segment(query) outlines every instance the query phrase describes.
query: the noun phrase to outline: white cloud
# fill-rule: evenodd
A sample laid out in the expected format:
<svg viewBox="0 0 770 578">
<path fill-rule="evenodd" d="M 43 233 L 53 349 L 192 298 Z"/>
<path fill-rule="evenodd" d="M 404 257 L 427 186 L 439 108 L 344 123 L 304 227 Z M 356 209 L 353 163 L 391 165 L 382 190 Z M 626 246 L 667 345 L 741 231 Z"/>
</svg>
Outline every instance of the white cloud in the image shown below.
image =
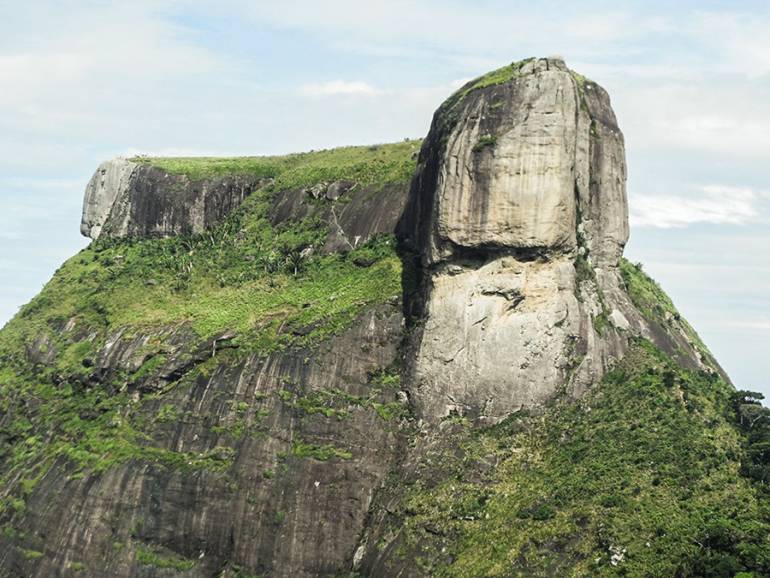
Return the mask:
<svg viewBox="0 0 770 578">
<path fill-rule="evenodd" d="M 699 223 L 717 224 L 742 225 L 756 221 L 759 216 L 757 201 L 763 194 L 747 188 L 713 185 L 700 187 L 700 195 L 696 197 L 688 196 L 656 195 L 631 195 L 630 204 L 630 219 L 633 227 L 680 228 Z"/>
<path fill-rule="evenodd" d="M 724 325 L 728 327 L 733 327 L 742 329 L 755 330 L 765 332 L 770 332 L 770 319 L 760 319 L 758 320 L 729 320 L 724 322 Z"/>
<path fill-rule="evenodd" d="M 759 77 L 770 72 L 770 37 L 767 33 L 770 23 L 770 14 L 755 11 L 750 14 L 745 14 L 726 12 L 714 12 L 698 14 L 693 20 L 691 28 L 684 30 L 702 44 L 713 48 L 718 60 L 715 64 L 731 74 L 739 73 L 751 77 Z"/>
<path fill-rule="evenodd" d="M 615 76 L 606 85 L 612 96 L 613 103 L 630 150 L 646 149 L 658 155 L 664 150 L 687 150 L 728 155 L 736 159 L 754 158 L 765 159 L 770 153 L 770 85 L 766 82 L 733 76 L 700 74 L 692 70 L 685 70 L 678 79 L 667 76 L 645 79 Z"/>
<path fill-rule="evenodd" d="M 556 2 L 545 2 L 538 10 L 501 3 L 489 3 L 485 6 L 455 1 L 371 0 L 363 3 L 355 0 L 330 0 L 323 2 L 308 0 L 285 0 L 281 2 L 256 2 L 248 5 L 232 0 L 226 3 L 235 13 L 244 14 L 259 22 L 316 35 L 348 53 L 389 55 L 404 58 L 428 58 L 435 62 L 442 60 L 460 61 L 469 58 L 497 65 L 516 58 L 561 53 L 568 59 L 577 53 L 584 56 L 606 54 L 607 44 L 611 44 L 613 53 L 620 54 L 625 48 L 623 44 L 651 30 L 661 30 L 661 19 L 635 14 L 629 9 L 603 6 L 568 5 Z"/>
<path fill-rule="evenodd" d="M 309 96 L 328 96 L 347 95 L 370 96 L 381 94 L 379 90 L 367 83 L 362 81 L 354 81 L 334 80 L 329 82 L 308 84 L 304 85 L 300 88 L 300 92 L 304 95 Z"/>
</svg>

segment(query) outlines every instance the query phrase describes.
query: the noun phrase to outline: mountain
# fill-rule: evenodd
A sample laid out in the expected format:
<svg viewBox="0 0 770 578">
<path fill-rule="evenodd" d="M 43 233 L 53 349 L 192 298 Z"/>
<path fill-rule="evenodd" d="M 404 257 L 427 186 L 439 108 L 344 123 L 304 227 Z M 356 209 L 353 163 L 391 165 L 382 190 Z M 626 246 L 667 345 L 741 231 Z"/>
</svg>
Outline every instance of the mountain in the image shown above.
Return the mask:
<svg viewBox="0 0 770 578">
<path fill-rule="evenodd" d="M 628 236 L 624 141 L 605 91 L 555 58 L 519 61 L 469 82 L 439 107 L 426 140 L 271 157 L 117 159 L 101 164 L 86 188 L 81 231 L 94 241 L 57 271 L 52 280 L 0 333 L 0 576 L 233 577 L 263 576 L 762 576 L 770 574 L 770 523 L 765 428 L 770 419 L 750 392 L 736 392 L 719 365 L 657 284 L 621 255 Z"/>
</svg>

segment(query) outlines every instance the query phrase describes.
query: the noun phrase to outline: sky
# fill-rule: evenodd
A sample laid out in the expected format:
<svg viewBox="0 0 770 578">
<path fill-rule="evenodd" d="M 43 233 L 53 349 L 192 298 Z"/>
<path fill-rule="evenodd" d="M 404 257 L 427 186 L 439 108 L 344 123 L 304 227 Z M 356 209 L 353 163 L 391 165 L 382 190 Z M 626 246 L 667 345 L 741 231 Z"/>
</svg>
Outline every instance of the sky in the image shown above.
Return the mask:
<svg viewBox="0 0 770 578">
<path fill-rule="evenodd" d="M 423 137 L 436 107 L 462 82 L 517 59 L 560 54 L 570 66 L 608 89 L 626 141 L 632 234 L 625 254 L 658 280 L 739 387 L 770 393 L 770 34 L 770 5 L 765 1 L 571 1 L 335 0 L 181 1 L 0 0 L 0 325 L 37 293 L 62 262 L 88 244 L 78 233 L 83 187 L 101 160 L 126 155 L 260 155 Z"/>
</svg>

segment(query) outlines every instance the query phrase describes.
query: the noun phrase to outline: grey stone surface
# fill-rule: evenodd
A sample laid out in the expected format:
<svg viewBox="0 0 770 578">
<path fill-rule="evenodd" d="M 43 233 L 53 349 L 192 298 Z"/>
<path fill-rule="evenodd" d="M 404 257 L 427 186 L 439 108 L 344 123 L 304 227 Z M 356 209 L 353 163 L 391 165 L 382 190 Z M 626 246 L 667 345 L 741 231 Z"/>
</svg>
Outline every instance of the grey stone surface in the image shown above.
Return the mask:
<svg viewBox="0 0 770 578">
<path fill-rule="evenodd" d="M 516 77 L 504 83 L 470 91 L 463 99 L 450 98 L 437 112 L 421 152 L 418 172 L 401 232 L 403 240 L 421 254 L 426 265 L 447 259 L 459 250 L 496 248 L 544 253 L 571 252 L 583 244 L 596 265 L 616 265 L 629 235 L 625 186 L 626 175 L 623 139 L 604 89 L 570 72 L 561 60 L 539 59 L 524 66 Z M 585 240 L 577 239 L 577 226 Z"/>
<path fill-rule="evenodd" d="M 113 238 L 130 237 L 161 237 L 182 234 L 200 233 L 223 220 L 252 192 L 264 183 L 263 179 L 238 175 L 192 180 L 184 175 L 170 174 L 153 166 L 124 159 L 114 159 L 101 164 L 87 186 L 84 198 L 81 232 L 84 236 L 96 239 L 102 236 Z"/>
<path fill-rule="evenodd" d="M 28 514 L 19 528 L 30 536 L 44 536 L 45 557 L 30 562 L 0 534 L 0 575 L 46 578 L 53 576 L 120 577 L 150 577 L 183 576 L 198 578 L 242 576 L 236 568 L 249 569 L 248 574 L 290 578 L 335 575 L 350 564 L 373 497 L 401 453 L 397 421 L 382 419 L 372 407 L 351 407 L 343 420 L 305 412 L 280 396 L 285 390 L 298 397 L 331 390 L 385 404 L 399 403 L 396 390 L 372 397 L 371 375 L 391 365 L 397 359 L 402 319 L 399 303 L 382 305 L 363 314 L 348 330 L 314 351 L 296 350 L 263 356 L 255 354 L 233 365 L 221 361 L 212 372 L 183 387 L 176 387 L 155 404 L 143 404 L 147 421 L 154 420 L 161 406 L 175 406 L 180 417 L 153 429 L 155 438 L 145 442 L 158 447 L 199 456 L 217 452 L 234 457 L 227 472 L 166 467 L 161 463 L 130 460 L 101 473 L 74 476 L 67 460 L 60 460 L 49 470 L 26 501 Z M 190 327 L 183 326 L 130 335 L 118 330 L 108 337 L 94 361 L 92 386 L 136 369 L 150 356 L 159 354 L 157 344 L 162 341 L 166 362 L 140 382 L 128 384 L 137 394 L 153 392 L 187 375 L 199 364 L 212 359 L 212 342 L 199 343 Z M 161 557 L 189 560 L 195 563 L 185 572 L 140 563 L 136 557 L 140 548 L 160 553 Z M 292 453 L 295 443 L 330 445 L 349 453 L 350 458 L 317 459 Z M 253 433 L 239 438 L 227 432 L 243 419 Z M 84 566 L 78 573 L 67 570 L 73 562 Z M 240 413 L 239 404 L 250 408 Z"/>
<path fill-rule="evenodd" d="M 101 234 L 103 228 L 109 218 L 117 199 L 121 197 L 129 191 L 131 184 L 131 178 L 139 165 L 126 159 L 119 158 L 101 163 L 89 182 L 85 191 L 81 224 L 81 234 L 96 240 Z"/>
<path fill-rule="evenodd" d="M 423 268 L 423 289 L 417 309 L 422 312 L 412 335 L 407 363 L 407 380 L 419 417 L 432 424 L 451 414 L 465 415 L 485 423 L 494 423 L 520 408 L 540 406 L 560 390 L 577 395 L 602 377 L 607 368 L 627 350 L 629 334 L 654 334 L 630 302 L 617 267 L 628 235 L 624 142 L 605 90 L 570 71 L 560 59 L 536 59 L 523 66 L 517 76 L 504 83 L 467 91 L 463 98 L 452 97 L 437 111 L 424 146 L 399 231 L 403 244 L 419 255 Z"/>
</svg>

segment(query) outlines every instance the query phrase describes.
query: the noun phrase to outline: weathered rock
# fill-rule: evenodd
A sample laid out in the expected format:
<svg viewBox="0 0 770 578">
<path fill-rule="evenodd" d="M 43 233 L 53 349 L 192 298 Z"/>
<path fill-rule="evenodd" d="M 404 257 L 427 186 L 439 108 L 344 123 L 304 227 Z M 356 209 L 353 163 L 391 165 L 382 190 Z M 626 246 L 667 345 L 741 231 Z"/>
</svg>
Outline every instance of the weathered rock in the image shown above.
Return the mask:
<svg viewBox="0 0 770 578">
<path fill-rule="evenodd" d="M 101 163 L 86 187 L 81 224 L 81 234 L 96 240 L 101 234 L 102 229 L 107 222 L 118 197 L 122 196 L 129 190 L 132 176 L 139 165 L 126 159 L 119 158 Z"/>
<path fill-rule="evenodd" d="M 325 196 L 326 199 L 332 201 L 336 201 L 350 189 L 353 185 L 353 183 L 342 181 L 336 181 L 330 185 L 326 191 Z"/>
<path fill-rule="evenodd" d="M 160 237 L 181 234 L 200 233 L 220 222 L 236 208 L 246 197 L 263 183 L 263 179 L 239 175 L 193 180 L 184 175 L 170 174 L 153 166 L 124 159 L 115 159 L 101 164 L 86 188 L 80 232 L 85 236 L 96 239 L 103 235 L 110 238 L 131 237 Z"/>
<path fill-rule="evenodd" d="M 369 378 L 396 361 L 402 318 L 399 306 L 383 305 L 362 315 L 348 330 L 314 351 L 296 350 L 264 356 L 251 355 L 233 365 L 222 361 L 213 372 L 179 386 L 145 409 L 148 422 L 155 421 L 162 407 L 174 407 L 176 417 L 165 424 L 156 424 L 150 445 L 228 465 L 225 471 L 129 460 L 100 475 L 74 476 L 66 459 L 53 466 L 27 501 L 29 515 L 21 525 L 29 544 L 46 553 L 40 560 L 28 560 L 0 534 L 0 572 L 15 576 L 56 577 L 76 563 L 82 576 L 238 576 L 237 568 L 248 569 L 248 574 L 291 578 L 335 575 L 350 564 L 373 497 L 401 453 L 397 422 L 379 417 L 373 403 L 398 403 L 395 389 L 373 395 Z M 198 343 L 189 329 L 184 326 L 161 333 L 128 336 L 118 332 L 107 340 L 95 361 L 103 376 L 133 370 L 151 355 L 151 343 L 164 340 L 168 361 L 147 379 L 148 383 L 181 380 L 197 365 L 217 354 L 211 343 Z M 301 404 L 329 391 L 340 391 L 339 418 L 332 418 Z M 181 573 L 137 561 L 137 551 L 160 552 L 161 558 L 181 560 L 190 567 Z M 312 448 L 333 448 L 340 457 L 313 454 Z M 344 395 L 369 400 L 366 406 L 344 403 Z M 143 391 L 147 383 L 131 385 Z"/>
<path fill-rule="evenodd" d="M 270 214 L 272 224 L 276 225 L 283 222 L 311 217 L 317 218 L 328 224 L 328 234 L 321 249 L 322 253 L 346 252 L 365 243 L 377 235 L 393 233 L 402 214 L 409 190 L 405 185 L 396 183 L 374 186 L 359 186 L 335 183 L 328 190 L 339 184 L 344 191 L 344 195 L 335 200 L 329 199 L 321 204 L 312 202 L 307 194 L 302 190 L 287 190 L 279 192 L 274 199 Z"/>
<path fill-rule="evenodd" d="M 574 294 L 574 270 L 571 260 L 564 258 L 548 263 L 521 262 L 511 258 L 501 258 L 455 275 L 436 274 L 431 276 L 431 284 L 422 337 L 416 352 L 414 399 L 424 418 L 442 417 L 453 413 L 495 422 L 520 407 L 542 404 L 553 392 L 546 384 L 559 384 L 576 363 L 577 352 L 566 347 L 580 331 L 581 316 L 570 313 L 579 311 L 578 301 Z"/>
<path fill-rule="evenodd" d="M 541 405 L 562 388 L 577 395 L 597 379 L 627 349 L 629 327 L 648 335 L 652 332 L 627 298 L 617 267 L 628 236 L 624 143 L 604 89 L 572 72 L 559 59 L 535 59 L 521 65 L 507 82 L 475 88 L 472 82 L 444 103 L 437 112 L 424 145 L 399 233 L 403 244 L 421 257 L 424 283 L 419 309 L 423 315 L 413 335 L 407 366 L 410 386 L 419 416 L 432 423 L 453 412 L 493 423 L 521 408 Z"/>
<path fill-rule="evenodd" d="M 570 72 L 561 60 L 543 59 L 526 63 L 509 82 L 471 90 L 466 86 L 439 108 L 421 152 L 420 164 L 400 233 L 405 242 L 421 253 L 426 265 L 442 261 L 460 252 L 476 249 L 550 253 L 572 253 L 579 244 L 586 246 L 595 264 L 616 265 L 628 236 L 624 143 L 604 89 Z M 578 225 L 586 241 L 578 239 Z"/>
</svg>

